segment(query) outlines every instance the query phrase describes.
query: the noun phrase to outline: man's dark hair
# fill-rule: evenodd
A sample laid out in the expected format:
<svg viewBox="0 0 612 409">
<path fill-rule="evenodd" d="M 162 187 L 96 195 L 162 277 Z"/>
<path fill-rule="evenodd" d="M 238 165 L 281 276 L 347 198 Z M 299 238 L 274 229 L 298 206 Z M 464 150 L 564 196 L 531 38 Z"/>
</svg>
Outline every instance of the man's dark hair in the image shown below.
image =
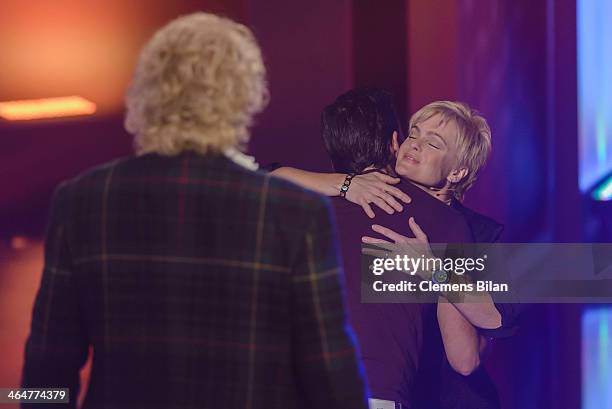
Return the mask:
<svg viewBox="0 0 612 409">
<path fill-rule="evenodd" d="M 391 94 L 376 88 L 358 88 L 347 92 L 338 97 L 332 104 L 324 108 L 321 119 L 322 135 L 325 146 L 331 159 L 335 171 L 342 173 L 359 173 L 372 164 L 376 168 L 385 168 L 395 160 L 391 152 L 392 132 L 397 131 L 401 144 L 403 137 L 392 99 Z"/>
</svg>

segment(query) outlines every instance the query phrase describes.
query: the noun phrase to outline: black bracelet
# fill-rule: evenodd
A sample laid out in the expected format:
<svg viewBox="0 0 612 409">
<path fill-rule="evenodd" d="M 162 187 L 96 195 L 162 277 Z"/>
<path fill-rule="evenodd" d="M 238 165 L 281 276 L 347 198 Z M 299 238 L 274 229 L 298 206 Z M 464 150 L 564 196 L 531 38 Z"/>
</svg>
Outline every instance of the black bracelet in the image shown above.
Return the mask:
<svg viewBox="0 0 612 409">
<path fill-rule="evenodd" d="M 356 175 L 355 173 L 351 173 L 346 176 L 344 181 L 341 187 L 340 188 L 340 197 L 345 198 L 349 188 L 352 178 Z"/>
</svg>

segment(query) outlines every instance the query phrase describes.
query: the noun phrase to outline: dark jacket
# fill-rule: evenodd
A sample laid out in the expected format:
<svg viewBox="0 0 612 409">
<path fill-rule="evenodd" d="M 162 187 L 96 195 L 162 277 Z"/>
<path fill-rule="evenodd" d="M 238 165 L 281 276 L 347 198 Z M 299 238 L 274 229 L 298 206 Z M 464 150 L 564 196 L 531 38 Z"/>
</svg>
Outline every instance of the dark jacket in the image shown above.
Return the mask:
<svg viewBox="0 0 612 409">
<path fill-rule="evenodd" d="M 459 202 L 455 200 L 452 203 L 452 207 L 459 211 L 464 215 L 472 233 L 474 243 L 494 243 L 499 241 L 505 227 L 491 218 L 476 212 L 464 206 Z M 517 304 L 499 303 L 495 305 L 500 314 L 502 323 L 501 327 L 493 330 L 483 329 L 479 330 L 482 335 L 492 338 L 505 338 L 511 336 L 519 329 L 517 324 L 521 310 L 521 306 Z"/>
<path fill-rule="evenodd" d="M 365 408 L 365 392 L 345 318 L 334 230 L 327 199 L 269 175 L 246 170 L 222 156 L 203 156 L 186 152 L 178 157 L 164 157 L 153 154 L 120 160 L 95 169 L 60 186 L 55 195 L 46 239 L 44 272 L 34 308 L 31 331 L 26 347 L 22 387 L 69 387 L 74 408 L 79 387 L 79 371 L 92 347 L 94 360 L 84 408 Z"/>
<path fill-rule="evenodd" d="M 364 303 L 361 296 L 362 270 L 361 237 L 365 235 L 384 238 L 370 228 L 373 223 L 379 224 L 405 236 L 414 237 L 408 225 L 409 216 L 414 216 L 416 221 L 425 232 L 432 243 L 459 243 L 471 241 L 471 232 L 462 214 L 446 205 L 410 183 L 403 182 L 395 186 L 412 198 L 412 202 L 404 205 L 404 211 L 390 215 L 379 209 L 374 209 L 376 216 L 374 220 L 367 217 L 362 208 L 344 199 L 337 197 L 332 200 L 338 223 L 338 236 L 346 275 L 348 308 L 350 322 L 355 331 L 360 348 L 360 356 L 363 362 L 370 392 L 373 398 L 398 401 L 406 408 L 411 408 L 415 393 L 415 385 L 423 336 L 422 305 L 415 303 Z"/>
<path fill-rule="evenodd" d="M 493 243 L 499 240 L 505 227 L 489 217 L 478 213 L 464 206 L 458 200 L 453 200 L 450 206 L 463 214 L 470 228 L 475 243 Z"/>
<path fill-rule="evenodd" d="M 430 360 L 430 365 L 422 367 L 421 382 L 418 386 L 421 393 L 416 399 L 415 406 L 421 409 L 499 409 L 501 406 L 496 388 L 485 368 L 481 364 L 472 374 L 465 376 L 458 373 L 451 367 L 443 351 L 440 363 L 437 358 L 444 349 L 439 328 L 437 324 L 435 307 L 424 310 L 424 332 L 425 336 L 429 335 L 430 342 L 424 345 L 422 359 Z M 477 243 L 492 243 L 499 240 L 503 231 L 503 226 L 492 219 L 467 208 L 458 202 L 453 200 L 452 207 L 463 214 L 470 227 L 473 241 Z M 510 304 L 495 304 L 502 318 L 502 327 L 493 330 L 477 329 L 482 335 L 493 338 L 501 338 L 511 336 L 516 330 L 516 324 L 518 313 L 517 305 Z"/>
</svg>

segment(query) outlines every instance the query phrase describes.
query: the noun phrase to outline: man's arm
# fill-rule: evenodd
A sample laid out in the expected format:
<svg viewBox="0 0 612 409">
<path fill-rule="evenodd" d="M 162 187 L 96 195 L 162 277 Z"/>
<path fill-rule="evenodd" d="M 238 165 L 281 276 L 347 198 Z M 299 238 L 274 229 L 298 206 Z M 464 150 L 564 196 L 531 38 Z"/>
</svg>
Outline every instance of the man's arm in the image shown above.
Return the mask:
<svg viewBox="0 0 612 409">
<path fill-rule="evenodd" d="M 65 216 L 67 212 L 64 187 L 59 187 L 56 192 L 52 205 L 45 243 L 45 258 L 41 284 L 35 301 L 29 338 L 26 343 L 22 382 L 23 388 L 69 388 L 70 404 L 59 404 L 55 407 L 68 408 L 75 408 L 79 389 L 79 371 L 86 359 L 88 350 L 88 342 L 81 322 L 70 252 L 66 235 Z"/>
<path fill-rule="evenodd" d="M 366 408 L 366 393 L 360 365 L 356 357 L 354 341 L 346 317 L 342 291 L 342 270 L 336 245 L 335 230 L 329 207 L 324 201 L 317 202 L 308 227 L 304 233 L 301 250 L 293 268 L 293 302 L 294 322 L 292 335 L 293 341 L 296 376 L 307 407 L 318 408 Z"/>
</svg>

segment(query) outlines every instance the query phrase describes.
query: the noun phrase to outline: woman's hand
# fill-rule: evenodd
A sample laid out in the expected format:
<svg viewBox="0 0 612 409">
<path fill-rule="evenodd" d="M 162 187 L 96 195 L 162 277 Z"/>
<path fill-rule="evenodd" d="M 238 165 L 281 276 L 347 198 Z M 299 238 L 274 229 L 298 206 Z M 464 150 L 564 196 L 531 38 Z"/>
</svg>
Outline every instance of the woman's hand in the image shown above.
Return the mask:
<svg viewBox="0 0 612 409">
<path fill-rule="evenodd" d="M 408 222 L 410 229 L 416 238 L 408 237 L 400 234 L 388 228 L 378 225 L 372 225 L 372 230 L 388 238 L 388 240 L 366 236 L 362 237 L 362 242 L 368 244 L 372 244 L 380 249 L 364 248 L 363 253 L 378 257 L 393 258 L 397 255 L 404 256 L 411 258 L 419 258 L 423 256 L 427 259 L 434 258 L 427 236 L 416 222 L 414 217 L 410 217 Z M 432 271 L 422 269 L 416 272 L 422 279 L 430 280 Z"/>
<path fill-rule="evenodd" d="M 372 172 L 360 175 L 357 175 L 352 178 L 350 186 L 346 194 L 346 199 L 353 203 L 360 205 L 370 218 L 376 217 L 370 205 L 374 204 L 389 214 L 393 214 L 396 211 L 401 212 L 403 208 L 398 199 L 405 203 L 410 203 L 411 198 L 399 189 L 391 185 L 401 182 L 399 178 L 395 178 L 380 172 Z"/>
</svg>

